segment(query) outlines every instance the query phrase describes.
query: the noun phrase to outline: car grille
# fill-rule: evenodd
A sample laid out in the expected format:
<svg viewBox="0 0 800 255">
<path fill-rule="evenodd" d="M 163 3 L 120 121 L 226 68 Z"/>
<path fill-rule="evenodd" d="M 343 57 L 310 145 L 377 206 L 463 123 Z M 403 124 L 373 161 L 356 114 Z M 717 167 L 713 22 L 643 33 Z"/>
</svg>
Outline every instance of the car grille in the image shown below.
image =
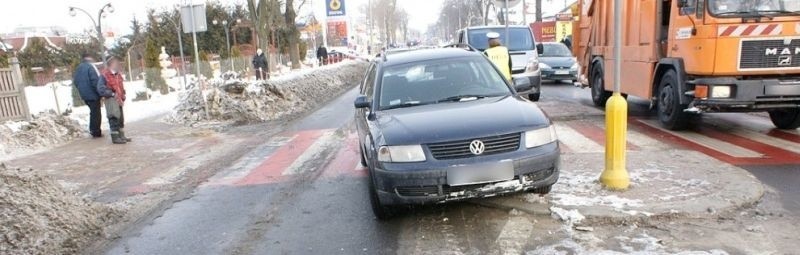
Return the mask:
<svg viewBox="0 0 800 255">
<path fill-rule="evenodd" d="M 787 68 L 800 67 L 800 55 L 796 55 L 796 49 L 800 48 L 800 39 L 794 39 L 786 46 L 783 39 L 778 40 L 743 40 L 741 43 L 741 53 L 739 61 L 739 69 L 755 69 L 778 68 Z M 790 54 L 780 54 L 787 48 Z M 768 54 L 768 50 L 772 51 Z"/>
<path fill-rule="evenodd" d="M 435 196 L 439 194 L 438 186 L 403 186 L 401 187 L 396 187 L 397 193 L 402 196 Z"/>
<path fill-rule="evenodd" d="M 429 144 L 428 146 L 434 158 L 441 160 L 448 159 L 466 158 L 476 156 L 470 150 L 470 143 L 475 140 L 479 140 L 483 142 L 485 146 L 485 151 L 480 155 L 488 155 L 514 151 L 519 148 L 521 133 L 512 133 L 503 135 L 464 140 Z"/>
</svg>

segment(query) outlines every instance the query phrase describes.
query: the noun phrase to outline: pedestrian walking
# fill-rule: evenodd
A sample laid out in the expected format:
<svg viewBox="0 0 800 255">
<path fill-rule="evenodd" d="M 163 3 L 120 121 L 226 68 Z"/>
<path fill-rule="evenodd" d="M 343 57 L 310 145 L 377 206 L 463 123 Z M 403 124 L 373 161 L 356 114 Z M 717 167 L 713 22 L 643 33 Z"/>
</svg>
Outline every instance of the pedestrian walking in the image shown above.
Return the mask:
<svg viewBox="0 0 800 255">
<path fill-rule="evenodd" d="M 97 84 L 97 92 L 103 99 L 105 106 L 111 134 L 112 143 L 117 144 L 124 144 L 132 140 L 125 135 L 124 126 L 124 113 L 123 108 L 126 97 L 123 82 L 123 77 L 120 71 L 121 67 L 120 60 L 112 56 L 107 60 L 106 67 L 101 74 Z"/>
<path fill-rule="evenodd" d="M 486 35 L 488 39 L 489 48 L 484 51 L 484 53 L 501 72 L 508 81 L 512 81 L 511 71 L 512 67 L 511 56 L 510 58 L 509 50 L 501 44 L 500 39 L 499 41 L 500 34 L 496 32 L 490 32 Z"/>
<path fill-rule="evenodd" d="M 269 79 L 269 73 L 268 62 L 266 57 L 261 49 L 258 49 L 255 56 L 253 58 L 252 63 L 254 67 L 256 74 L 256 79 L 258 80 L 262 80 Z"/>
<path fill-rule="evenodd" d="M 96 89 L 99 73 L 97 69 L 93 64 L 94 60 L 92 56 L 87 53 L 83 53 L 81 62 L 74 73 L 73 82 L 74 86 L 76 86 L 82 99 L 89 109 L 89 130 L 92 137 L 97 138 L 102 137 L 101 129 L 100 129 L 102 120 L 101 113 L 101 99 Z"/>
<path fill-rule="evenodd" d="M 320 65 L 324 65 L 327 64 L 328 58 L 328 53 L 327 49 L 324 45 L 320 45 L 317 50 L 316 54 L 317 58 L 319 61 Z"/>
</svg>

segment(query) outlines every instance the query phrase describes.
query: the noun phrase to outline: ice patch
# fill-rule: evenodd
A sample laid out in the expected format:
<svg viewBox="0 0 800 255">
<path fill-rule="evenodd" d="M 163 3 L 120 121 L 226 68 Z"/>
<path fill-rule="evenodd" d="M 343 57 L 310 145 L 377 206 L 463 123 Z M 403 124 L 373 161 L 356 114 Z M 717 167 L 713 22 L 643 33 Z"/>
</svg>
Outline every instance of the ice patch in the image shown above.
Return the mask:
<svg viewBox="0 0 800 255">
<path fill-rule="evenodd" d="M 562 208 L 556 207 L 550 207 L 551 214 L 555 217 L 553 218 L 559 219 L 565 222 L 570 226 L 580 222 L 585 219 L 585 216 L 581 214 L 578 210 L 574 209 L 568 210 Z"/>
</svg>

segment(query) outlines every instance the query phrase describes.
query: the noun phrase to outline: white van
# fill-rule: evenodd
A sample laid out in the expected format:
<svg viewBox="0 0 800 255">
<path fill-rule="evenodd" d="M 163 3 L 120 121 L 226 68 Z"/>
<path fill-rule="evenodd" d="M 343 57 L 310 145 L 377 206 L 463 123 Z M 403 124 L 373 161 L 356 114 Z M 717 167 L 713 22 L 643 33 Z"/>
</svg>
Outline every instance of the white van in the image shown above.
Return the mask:
<svg viewBox="0 0 800 255">
<path fill-rule="evenodd" d="M 501 25 L 495 26 L 479 26 L 469 27 L 459 30 L 458 37 L 458 42 L 467 44 L 481 51 L 488 49 L 488 39 L 486 35 L 489 31 L 499 33 L 502 44 L 508 48 L 512 61 L 512 78 L 516 86 L 526 88 L 518 85 L 527 84 L 531 85 L 526 89 L 518 92 L 522 94 L 527 94 L 529 99 L 537 102 L 540 96 L 541 81 L 537 50 L 542 44 L 536 44 L 532 31 L 528 26 L 516 25 L 512 25 L 508 26 L 509 35 L 508 38 L 509 42 L 506 42 L 506 27 Z"/>
</svg>

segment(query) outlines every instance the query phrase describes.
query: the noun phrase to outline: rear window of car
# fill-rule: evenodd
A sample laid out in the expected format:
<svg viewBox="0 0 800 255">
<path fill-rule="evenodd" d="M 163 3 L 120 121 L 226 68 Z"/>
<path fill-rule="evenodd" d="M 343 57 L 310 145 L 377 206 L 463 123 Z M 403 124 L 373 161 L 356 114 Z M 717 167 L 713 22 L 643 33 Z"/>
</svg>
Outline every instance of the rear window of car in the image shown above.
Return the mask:
<svg viewBox="0 0 800 255">
<path fill-rule="evenodd" d="M 483 28 L 479 29 L 468 29 L 469 45 L 480 50 L 484 50 L 488 48 L 488 39 L 486 34 L 490 32 L 496 32 L 500 34 L 500 39 L 501 43 L 512 51 L 527 51 L 534 50 L 535 44 L 530 30 L 526 28 L 509 28 L 509 39 L 510 43 L 505 42 L 505 28 Z"/>
<path fill-rule="evenodd" d="M 486 58 L 478 56 L 454 59 L 446 59 L 431 61 L 423 61 L 395 66 L 386 67 L 383 72 L 380 91 L 379 104 L 381 109 L 389 108 L 403 104 L 430 104 L 449 97 L 464 95 L 497 96 L 512 94 L 510 89 L 501 76 Z"/>
<path fill-rule="evenodd" d="M 564 45 L 560 43 L 547 43 L 543 44 L 543 51 L 541 55 L 539 56 L 548 57 L 569 57 L 573 56 L 569 49 Z"/>
</svg>

